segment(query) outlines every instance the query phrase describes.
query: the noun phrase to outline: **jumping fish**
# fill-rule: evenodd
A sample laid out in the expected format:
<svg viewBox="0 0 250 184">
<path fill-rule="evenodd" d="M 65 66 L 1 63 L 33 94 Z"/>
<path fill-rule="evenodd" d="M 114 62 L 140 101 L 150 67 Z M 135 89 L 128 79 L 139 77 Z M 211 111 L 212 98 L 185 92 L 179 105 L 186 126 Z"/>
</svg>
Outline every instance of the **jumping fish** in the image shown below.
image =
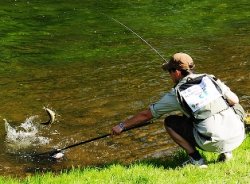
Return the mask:
<svg viewBox="0 0 250 184">
<path fill-rule="evenodd" d="M 46 125 L 52 124 L 55 120 L 55 112 L 50 109 L 46 107 L 42 108 L 46 111 L 49 117 L 49 120 L 46 122 L 41 123 L 41 124 Z"/>
</svg>

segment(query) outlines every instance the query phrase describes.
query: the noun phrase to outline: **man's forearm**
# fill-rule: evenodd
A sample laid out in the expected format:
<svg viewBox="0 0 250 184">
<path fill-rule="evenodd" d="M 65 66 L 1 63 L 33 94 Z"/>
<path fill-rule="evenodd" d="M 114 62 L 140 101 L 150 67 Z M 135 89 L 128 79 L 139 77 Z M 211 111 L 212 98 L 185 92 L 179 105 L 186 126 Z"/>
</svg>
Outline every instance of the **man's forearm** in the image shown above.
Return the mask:
<svg viewBox="0 0 250 184">
<path fill-rule="evenodd" d="M 125 128 L 130 128 L 140 124 L 144 122 L 146 122 L 152 119 L 153 117 L 151 112 L 148 108 L 147 110 L 141 112 L 128 119 L 123 122 L 124 124 L 124 128 L 127 129 Z"/>
</svg>

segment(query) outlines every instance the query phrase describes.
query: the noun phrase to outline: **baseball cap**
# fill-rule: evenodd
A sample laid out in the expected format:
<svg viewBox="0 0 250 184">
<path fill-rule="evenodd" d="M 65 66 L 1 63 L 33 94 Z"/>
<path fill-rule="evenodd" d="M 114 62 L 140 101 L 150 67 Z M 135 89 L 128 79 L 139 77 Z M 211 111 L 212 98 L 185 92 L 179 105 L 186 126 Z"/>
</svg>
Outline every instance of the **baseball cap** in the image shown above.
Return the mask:
<svg viewBox="0 0 250 184">
<path fill-rule="evenodd" d="M 185 70 L 190 71 L 188 70 L 193 70 L 193 69 L 195 66 L 193 60 L 188 54 L 184 53 L 180 53 L 182 52 L 178 53 L 177 53 L 172 56 L 171 57 L 169 61 L 164 63 L 163 63 L 162 67 L 164 71 L 177 70 L 175 69 L 181 70 Z"/>
</svg>

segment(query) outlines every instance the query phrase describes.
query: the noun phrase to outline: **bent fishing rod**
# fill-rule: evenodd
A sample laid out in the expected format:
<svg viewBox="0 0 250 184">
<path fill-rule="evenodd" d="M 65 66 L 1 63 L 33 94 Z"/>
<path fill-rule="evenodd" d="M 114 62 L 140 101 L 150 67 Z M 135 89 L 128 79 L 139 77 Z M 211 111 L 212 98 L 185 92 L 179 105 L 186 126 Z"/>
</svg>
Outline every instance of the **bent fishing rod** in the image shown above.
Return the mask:
<svg viewBox="0 0 250 184">
<path fill-rule="evenodd" d="M 107 137 L 111 135 L 112 134 L 108 133 L 94 138 L 83 141 L 81 141 L 77 143 L 70 145 L 60 149 L 56 149 L 51 151 L 38 154 L 32 156 L 45 156 L 52 157 L 56 158 L 56 154 L 62 153 L 63 151 L 77 146 L 91 142 L 97 140 Z M 168 61 L 154 48 L 154 47 L 138 34 L 130 28 L 121 22 L 114 18 L 107 15 L 103 13 L 100 14 L 102 14 L 108 18 L 114 21 L 122 26 L 132 33 L 134 34 L 141 40 L 146 44 L 159 56 L 166 62 Z M 151 123 L 152 122 L 148 122 L 137 126 L 124 130 L 125 131 L 131 130 L 140 127 L 145 126 Z"/>
<path fill-rule="evenodd" d="M 54 150 L 42 153 L 34 154 L 31 156 L 33 157 L 50 158 L 48 157 L 57 158 L 55 159 L 63 157 L 63 154 L 65 150 L 81 145 L 95 141 L 112 135 L 111 133 L 107 133 L 100 136 L 98 136 L 94 138 L 89 139 L 75 143 L 60 149 L 54 149 Z M 123 132 L 125 132 L 134 129 L 146 126 L 150 124 L 152 124 L 152 122 L 148 121 L 149 122 L 145 122 L 133 127 L 125 129 Z"/>
<path fill-rule="evenodd" d="M 119 24 L 134 34 L 141 40 L 145 43 L 159 56 L 166 62 L 168 61 L 156 50 L 156 49 L 143 38 L 138 34 L 130 28 L 118 20 L 103 13 L 100 14 L 106 15 L 105 16 Z"/>
</svg>

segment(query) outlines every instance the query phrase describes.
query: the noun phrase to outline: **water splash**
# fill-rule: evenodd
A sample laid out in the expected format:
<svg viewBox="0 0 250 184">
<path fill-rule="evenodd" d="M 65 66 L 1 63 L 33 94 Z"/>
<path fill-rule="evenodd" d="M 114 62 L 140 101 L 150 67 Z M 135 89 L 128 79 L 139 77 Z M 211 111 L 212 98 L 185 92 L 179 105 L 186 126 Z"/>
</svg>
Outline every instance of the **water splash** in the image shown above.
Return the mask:
<svg viewBox="0 0 250 184">
<path fill-rule="evenodd" d="M 36 116 L 32 116 L 28 118 L 19 126 L 13 127 L 8 123 L 9 122 L 5 119 L 4 118 L 5 123 L 6 137 L 5 141 L 8 148 L 11 148 L 16 150 L 25 149 L 31 147 L 33 147 L 48 144 L 50 141 L 50 139 L 46 137 L 39 135 L 39 125 L 33 122 L 38 117 Z"/>
</svg>

